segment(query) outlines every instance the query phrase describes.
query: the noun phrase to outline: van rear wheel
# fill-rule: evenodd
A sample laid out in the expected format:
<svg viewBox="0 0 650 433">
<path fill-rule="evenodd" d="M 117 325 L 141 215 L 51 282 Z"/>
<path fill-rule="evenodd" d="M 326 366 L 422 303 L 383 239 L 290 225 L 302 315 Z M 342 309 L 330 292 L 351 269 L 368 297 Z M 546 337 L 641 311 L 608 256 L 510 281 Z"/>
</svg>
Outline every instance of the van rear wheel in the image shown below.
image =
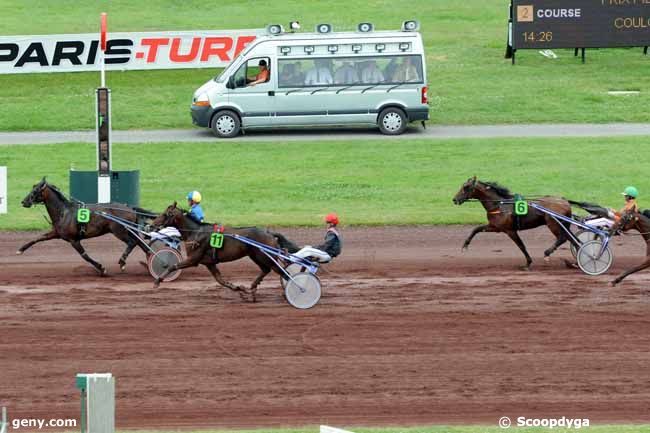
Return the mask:
<svg viewBox="0 0 650 433">
<path fill-rule="evenodd" d="M 238 116 L 235 112 L 228 110 L 224 110 L 216 113 L 212 118 L 211 127 L 213 133 L 216 137 L 223 138 L 231 138 L 236 136 L 239 134 L 241 127 L 241 123 Z"/>
<path fill-rule="evenodd" d="M 406 129 L 408 125 L 408 121 L 404 111 L 395 107 L 390 107 L 381 111 L 378 117 L 378 125 L 381 132 L 387 135 L 398 135 L 403 133 Z"/>
</svg>

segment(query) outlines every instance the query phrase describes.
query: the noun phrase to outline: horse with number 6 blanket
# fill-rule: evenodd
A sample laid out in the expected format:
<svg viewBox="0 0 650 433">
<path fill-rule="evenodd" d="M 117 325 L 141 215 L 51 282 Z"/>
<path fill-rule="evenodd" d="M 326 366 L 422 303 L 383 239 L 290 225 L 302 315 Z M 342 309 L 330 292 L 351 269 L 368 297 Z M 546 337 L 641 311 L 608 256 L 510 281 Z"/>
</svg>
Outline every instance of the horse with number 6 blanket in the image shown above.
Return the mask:
<svg viewBox="0 0 650 433">
<path fill-rule="evenodd" d="M 239 293 L 242 299 L 247 300 L 246 294 L 250 294 L 253 302 L 255 302 L 257 288 L 264 278 L 272 271 L 284 275 L 278 265 L 260 249 L 229 236 L 224 236 L 222 246 L 217 248 L 211 247 L 210 240 L 213 233 L 221 232 L 226 235 L 239 235 L 274 248 L 286 248 L 293 244 L 280 234 L 255 227 L 240 228 L 222 227 L 216 232 L 214 224 L 197 222 L 184 210 L 178 207 L 176 201 L 151 223 L 155 226 L 170 226 L 178 229 L 185 244 L 187 255 L 186 259 L 169 267 L 153 282 L 156 289 L 167 275 L 177 270 L 200 265 L 206 266 L 217 282 L 221 285 Z M 220 263 L 234 261 L 248 256 L 260 269 L 260 273 L 249 288 L 235 285 L 225 280 L 216 266 Z"/>
<path fill-rule="evenodd" d="M 564 221 L 557 222 L 551 215 L 531 208 L 526 215 L 517 215 L 514 208 L 516 197 L 506 188 L 494 182 L 481 181 L 474 176 L 462 184 L 452 201 L 458 206 L 469 200 L 474 199 L 482 204 L 487 214 L 488 224 L 482 225 L 475 228 L 464 242 L 462 250 L 466 250 L 476 234 L 483 232 L 504 232 L 511 238 L 525 256 L 526 262 L 524 269 L 530 269 L 532 260 L 523 242 L 517 232 L 546 225 L 556 238 L 555 242 L 544 252 L 544 260 L 548 260 L 550 255 L 561 245 L 570 240 L 565 230 L 569 230 L 570 224 Z M 545 196 L 537 199 L 527 201 L 536 203 L 550 210 L 568 218 L 572 217 L 571 203 L 562 197 Z"/>
</svg>

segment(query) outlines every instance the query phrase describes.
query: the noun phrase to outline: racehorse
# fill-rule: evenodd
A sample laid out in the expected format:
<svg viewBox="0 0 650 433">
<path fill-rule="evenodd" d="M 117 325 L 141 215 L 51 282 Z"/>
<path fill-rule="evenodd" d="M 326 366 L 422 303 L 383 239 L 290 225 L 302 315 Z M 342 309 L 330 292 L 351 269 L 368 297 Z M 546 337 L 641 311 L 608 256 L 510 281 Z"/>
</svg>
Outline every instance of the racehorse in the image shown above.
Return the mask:
<svg viewBox="0 0 650 433">
<path fill-rule="evenodd" d="M 206 266 L 217 282 L 221 285 L 239 293 L 242 299 L 246 300 L 246 294 L 250 293 L 253 302 L 255 302 L 257 288 L 262 281 L 272 270 L 283 275 L 277 264 L 258 248 L 244 243 L 228 236 L 224 236 L 222 246 L 214 249 L 210 244 L 210 239 L 217 226 L 207 223 L 200 223 L 191 218 L 186 211 L 177 207 L 177 202 L 173 203 L 151 223 L 155 226 L 167 226 L 176 227 L 180 232 L 186 247 L 187 255 L 186 259 L 167 268 L 154 282 L 154 288 L 157 288 L 167 275 L 179 269 L 198 266 L 200 264 Z M 218 263 L 228 262 L 238 260 L 247 256 L 260 268 L 260 273 L 247 291 L 245 287 L 235 285 L 225 280 L 217 267 Z M 240 235 L 275 248 L 283 248 L 285 243 L 292 244 L 282 236 L 269 231 L 254 227 L 242 228 L 235 228 L 223 227 L 223 234 Z"/>
<path fill-rule="evenodd" d="M 560 246 L 568 240 L 568 236 L 559 224 L 549 215 L 540 212 L 534 209 L 529 209 L 526 215 L 517 216 L 514 212 L 514 205 L 515 197 L 508 189 L 496 183 L 481 181 L 474 176 L 465 182 L 452 200 L 457 205 L 461 205 L 468 200 L 473 199 L 480 201 L 487 213 L 488 224 L 482 225 L 475 228 L 464 242 L 462 249 L 466 250 L 476 234 L 483 232 L 504 232 L 512 239 L 522 252 L 526 259 L 525 269 L 530 269 L 532 261 L 523 242 L 517 232 L 547 225 L 556 238 L 554 244 L 544 252 L 544 258 L 547 262 L 551 254 Z M 529 200 L 567 217 L 572 217 L 571 206 L 567 200 L 557 197 L 545 196 L 534 200 Z M 569 223 L 561 223 L 568 229 Z"/>
<path fill-rule="evenodd" d="M 102 275 L 106 276 L 106 270 L 103 265 L 90 257 L 81 244 L 81 240 L 101 236 L 110 232 L 128 245 L 118 263 L 123 271 L 125 267 L 127 258 L 136 245 L 140 245 L 141 241 L 131 234 L 123 225 L 99 215 L 94 211 L 99 211 L 113 215 L 123 220 L 137 224 L 145 223 L 146 215 L 153 215 L 148 211 L 137 207 L 131 208 L 125 205 L 115 203 L 91 205 L 84 206 L 90 210 L 90 220 L 85 224 L 79 224 L 77 220 L 77 212 L 84 204 L 69 200 L 57 187 L 47 182 L 44 176 L 41 181 L 33 186 L 32 191 L 22 200 L 22 205 L 27 208 L 35 204 L 44 204 L 49 215 L 52 226 L 51 231 L 21 246 L 16 253 L 20 255 L 36 243 L 53 239 L 62 239 L 70 243 L 74 249 Z"/>
<path fill-rule="evenodd" d="M 611 233 L 614 233 L 618 231 L 627 231 L 633 229 L 637 230 L 645 240 L 646 244 L 646 260 L 641 264 L 625 271 L 609 283 L 612 287 L 619 283 L 629 275 L 650 267 L 650 211 L 646 210 L 642 212 L 630 212 L 623 214 L 619 220 L 614 223 L 611 229 Z"/>
</svg>

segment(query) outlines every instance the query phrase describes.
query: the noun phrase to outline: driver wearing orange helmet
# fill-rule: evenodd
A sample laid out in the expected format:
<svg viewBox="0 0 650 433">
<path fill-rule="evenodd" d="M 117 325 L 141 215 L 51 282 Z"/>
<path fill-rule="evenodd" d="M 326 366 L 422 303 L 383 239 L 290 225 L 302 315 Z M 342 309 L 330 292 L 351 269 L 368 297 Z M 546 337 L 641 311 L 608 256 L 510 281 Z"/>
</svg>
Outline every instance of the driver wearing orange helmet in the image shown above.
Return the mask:
<svg viewBox="0 0 650 433">
<path fill-rule="evenodd" d="M 293 255 L 305 258 L 312 257 L 316 258 L 318 262 L 323 263 L 329 262 L 341 253 L 341 237 L 336 228 L 339 223 L 339 219 L 336 213 L 331 213 L 325 216 L 325 222 L 327 226 L 327 230 L 323 243 L 314 247 L 310 246 L 306 246 Z"/>
</svg>

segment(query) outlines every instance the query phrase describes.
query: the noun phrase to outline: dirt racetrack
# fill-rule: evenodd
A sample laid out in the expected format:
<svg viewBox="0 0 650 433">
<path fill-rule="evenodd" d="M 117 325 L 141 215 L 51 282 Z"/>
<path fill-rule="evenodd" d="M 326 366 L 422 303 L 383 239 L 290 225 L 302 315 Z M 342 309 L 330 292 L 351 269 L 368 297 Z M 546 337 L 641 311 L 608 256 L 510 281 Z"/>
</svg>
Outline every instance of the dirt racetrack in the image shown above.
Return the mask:
<svg viewBox="0 0 650 433">
<path fill-rule="evenodd" d="M 640 237 L 618 237 L 614 242 L 614 266 L 607 275 L 592 278 L 565 266 L 560 258 L 571 256 L 565 247 L 546 265 L 541 259 L 543 250 L 553 242 L 546 228 L 522 233 L 536 264 L 531 272 L 518 270 L 524 259 L 505 234 L 479 234 L 468 252 L 460 253 L 460 246 L 471 227 L 343 228 L 344 253 L 321 274 L 325 294 L 318 306 L 305 312 L 294 309 L 284 302 L 277 275 L 268 278 L 261 286 L 258 304 L 243 303 L 232 291 L 217 289 L 206 269 L 186 270 L 179 280 L 152 291 L 152 280 L 139 264 L 140 251 L 132 256 L 126 273 L 119 273 L 116 262 L 124 246 L 110 236 L 85 242 L 89 254 L 108 265 L 110 276 L 102 279 L 61 240 L 37 245 L 22 256 L 13 255 L 17 247 L 37 233 L 0 233 L 0 406 L 7 405 L 10 418 L 79 418 L 79 400 L 73 377 L 78 372 L 112 372 L 117 378 L 117 428 L 226 428 L 327 424 L 340 425 L 414 425 L 448 423 L 481 423 L 495 426 L 500 416 L 590 418 L 592 424 L 608 422 L 650 422 L 650 272 L 637 273 L 612 290 L 606 284 L 617 272 L 640 261 L 645 249 Z M 247 261 L 221 265 L 224 274 L 239 283 L 251 283 L 256 269 Z M 318 241 L 322 230 L 281 230 L 301 243 Z"/>
</svg>

